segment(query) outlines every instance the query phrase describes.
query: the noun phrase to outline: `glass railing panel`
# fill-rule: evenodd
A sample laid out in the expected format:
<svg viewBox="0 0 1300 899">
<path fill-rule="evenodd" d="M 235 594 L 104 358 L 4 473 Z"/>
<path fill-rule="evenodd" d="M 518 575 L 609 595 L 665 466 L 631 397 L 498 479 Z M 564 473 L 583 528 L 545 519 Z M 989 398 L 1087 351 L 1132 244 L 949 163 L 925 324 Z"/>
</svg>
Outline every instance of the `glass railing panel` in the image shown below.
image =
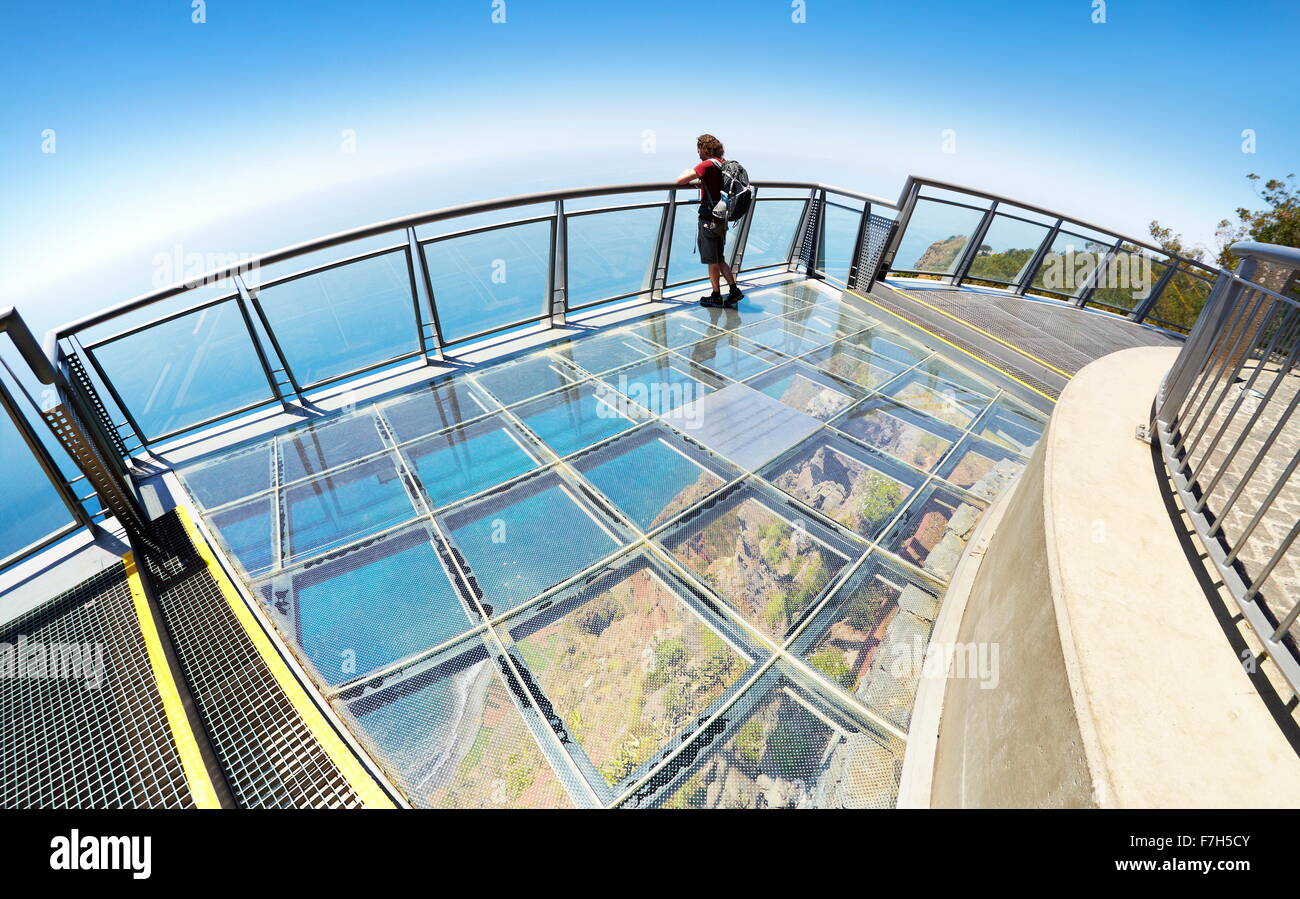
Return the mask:
<svg viewBox="0 0 1300 899">
<path fill-rule="evenodd" d="M 758 198 L 751 213 L 753 217 L 744 252 L 743 267 L 748 270 L 784 263 L 788 260 L 789 252 L 806 204 L 806 199 L 780 199 Z"/>
<path fill-rule="evenodd" d="M 299 384 L 305 387 L 375 366 L 420 351 L 419 332 L 405 250 L 396 250 L 262 288 L 256 296 Z"/>
<path fill-rule="evenodd" d="M 1168 267 L 1155 262 L 1144 254 L 1121 249 L 1111 259 L 1099 274 L 1093 291 L 1088 300 L 1088 305 L 1126 312 L 1134 311 L 1149 295 L 1159 276 Z"/>
<path fill-rule="evenodd" d="M 444 339 L 450 343 L 484 331 L 526 323 L 546 315 L 548 311 L 547 297 L 552 223 L 548 221 L 512 226 L 430 242 L 422 246 L 428 266 L 435 302 Z"/>
<path fill-rule="evenodd" d="M 1191 330 L 1213 287 L 1213 281 L 1180 269 L 1172 277 L 1156 299 L 1147 318 L 1159 325 L 1186 332 Z"/>
<path fill-rule="evenodd" d="M 1048 234 L 1049 229 L 1041 225 L 1002 215 L 995 215 L 971 263 L 966 277 L 998 284 L 1016 284 L 1021 280 L 1036 251 Z"/>
<path fill-rule="evenodd" d="M 675 214 L 674 227 L 671 241 L 667 285 L 671 287 L 708 279 L 707 267 L 701 262 L 697 244 L 698 234 L 698 200 L 678 204 Z M 740 229 L 740 222 L 728 223 L 725 245 L 725 258 L 730 259 L 734 250 Z"/>
<path fill-rule="evenodd" d="M 983 213 L 977 210 L 921 198 L 917 201 L 894 258 L 892 269 L 899 271 L 912 271 L 939 274 L 951 274 L 958 264 L 962 253 L 979 223 Z"/>
<path fill-rule="evenodd" d="M 861 221 L 861 210 L 828 201 L 825 208 L 822 267 L 824 275 L 842 282 L 847 282 L 849 271 Z"/>
<path fill-rule="evenodd" d="M 568 273 L 567 284 L 569 306 L 580 306 L 644 291 L 650 287 L 654 266 L 655 247 L 663 212 L 662 207 L 642 208 L 566 216 L 567 226 Z"/>
<path fill-rule="evenodd" d="M 5 559 L 71 524 L 73 520 L 62 500 L 30 451 L 18 430 L 5 413 L 0 410 L 0 468 L 4 501 L 0 506 L 0 560 Z"/>
<path fill-rule="evenodd" d="M 1089 283 L 1092 273 L 1105 258 L 1113 243 L 1105 243 L 1062 230 L 1056 236 L 1044 257 L 1042 263 L 1034 274 L 1031 287 L 1039 291 L 1071 297 L 1077 296 Z"/>
<path fill-rule="evenodd" d="M 90 350 L 148 438 L 155 438 L 274 399 L 239 308 L 233 298 L 100 345 Z"/>
</svg>

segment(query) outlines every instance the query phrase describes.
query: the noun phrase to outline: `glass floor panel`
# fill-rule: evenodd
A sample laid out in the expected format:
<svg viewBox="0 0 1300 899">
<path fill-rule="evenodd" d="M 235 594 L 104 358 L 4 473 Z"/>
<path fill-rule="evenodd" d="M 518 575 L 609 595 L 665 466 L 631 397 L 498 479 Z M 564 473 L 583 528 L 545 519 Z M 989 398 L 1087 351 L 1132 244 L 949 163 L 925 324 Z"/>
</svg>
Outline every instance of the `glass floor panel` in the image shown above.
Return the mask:
<svg viewBox="0 0 1300 899">
<path fill-rule="evenodd" d="M 856 335 L 871 328 L 872 324 L 847 311 L 841 313 L 829 310 L 825 307 L 819 306 L 786 317 L 792 320 L 798 322 L 809 329 L 826 334 L 835 339 L 841 339 Z"/>
<path fill-rule="evenodd" d="M 620 330 L 614 332 L 585 335 L 553 344 L 550 349 L 557 355 L 593 375 L 599 375 L 605 372 L 659 353 L 661 348 L 630 332 Z"/>
<path fill-rule="evenodd" d="M 878 325 L 872 329 L 847 337 L 847 341 L 859 349 L 871 354 L 885 356 L 908 367 L 914 365 L 930 355 L 930 350 L 921 344 L 882 326 Z"/>
<path fill-rule="evenodd" d="M 525 403 L 511 410 L 529 429 L 558 455 L 562 457 L 613 436 L 633 426 L 636 420 L 643 420 L 646 415 L 615 390 L 600 382 L 590 381 Z"/>
<path fill-rule="evenodd" d="M 260 593 L 324 682 L 334 686 L 365 676 L 380 668 L 446 642 L 471 628 L 470 618 L 444 570 L 426 527 L 422 525 L 310 567 L 280 576 L 261 587 Z"/>
<path fill-rule="evenodd" d="M 831 336 L 795 323 L 784 318 L 769 318 L 759 322 L 741 326 L 736 332 L 746 339 L 791 357 L 802 355 L 831 341 Z"/>
<path fill-rule="evenodd" d="M 834 379 L 818 369 L 799 362 L 792 362 L 766 372 L 746 382 L 748 386 L 784 403 L 792 408 L 821 421 L 827 421 L 845 410 L 863 396 L 863 392 L 846 383 Z"/>
<path fill-rule="evenodd" d="M 874 453 L 829 430 L 823 430 L 783 457 L 776 460 L 760 473 L 770 483 L 828 517 L 868 539 L 875 539 L 911 493 L 922 485 L 924 476 L 879 453 Z"/>
<path fill-rule="evenodd" d="M 264 443 L 233 452 L 199 464 L 186 472 L 185 485 L 197 503 L 204 508 L 212 509 L 268 490 L 272 487 L 271 476 L 272 447 L 270 443 Z"/>
<path fill-rule="evenodd" d="M 851 343 L 840 341 L 810 353 L 801 360 L 831 374 L 868 389 L 873 389 L 895 378 L 905 370 L 905 366 L 887 356 L 870 354 L 857 349 Z"/>
<path fill-rule="evenodd" d="M 665 354 L 607 374 L 603 380 L 642 407 L 662 417 L 688 403 L 692 403 L 708 393 L 725 386 L 726 382 L 704 367 L 678 356 Z"/>
<path fill-rule="evenodd" d="M 412 519 L 418 514 L 398 473 L 394 458 L 387 455 L 339 470 L 313 480 L 300 483 L 285 490 L 285 561 L 299 559 L 325 551 Z"/>
<path fill-rule="evenodd" d="M 627 329 L 631 333 L 663 349 L 671 349 L 694 343 L 702 338 L 715 336 L 721 333 L 721 329 L 692 317 L 672 314 L 660 314 Z"/>
<path fill-rule="evenodd" d="M 772 288 L 749 293 L 741 303 L 774 315 L 781 315 L 810 307 L 820 294 L 805 293 L 797 291 L 788 291 L 782 288 Z"/>
<path fill-rule="evenodd" d="M 705 584 L 738 611 L 763 634 L 779 640 L 798 623 L 842 568 L 865 549 L 847 545 L 806 517 L 789 503 L 745 484 L 667 530 L 658 540 Z"/>
<path fill-rule="evenodd" d="M 987 399 L 992 399 L 998 390 L 986 381 L 976 377 L 963 368 L 957 366 L 937 356 L 932 356 L 916 366 L 916 372 L 926 374 L 957 386 L 973 394 L 977 394 Z"/>
<path fill-rule="evenodd" d="M 508 488 L 442 513 L 436 519 L 464 564 L 489 615 L 496 615 L 515 607 L 609 555 L 632 538 L 618 530 L 616 524 L 579 498 L 579 489 L 550 469 L 528 476 Z"/>
<path fill-rule="evenodd" d="M 951 575 L 985 508 L 985 504 L 953 489 L 933 484 L 913 499 L 883 542 L 893 552 L 905 561 L 918 567 L 946 582 Z"/>
<path fill-rule="evenodd" d="M 650 531 L 696 503 L 725 483 L 740 475 L 739 471 L 703 448 L 684 439 L 665 426 L 656 423 L 632 432 L 574 458 L 571 464 L 642 531 Z"/>
<path fill-rule="evenodd" d="M 945 360 L 883 316 L 841 302 L 822 286 L 790 284 L 756 290 L 733 311 L 680 303 L 664 316 L 602 330 L 585 329 L 522 357 L 484 363 L 188 463 L 177 471 L 221 547 L 312 678 L 412 805 L 438 807 L 672 806 L 857 807 L 893 804 L 903 746 L 873 721 L 907 729 L 915 691 L 914 671 L 903 665 L 926 641 L 947 581 L 986 504 L 1008 481 L 1044 428 L 1044 415 L 1008 396 L 1002 375 Z M 745 327 L 819 344 L 797 360 L 736 333 Z M 836 401 L 824 407 L 799 399 L 792 372 Z M 642 339 L 630 327 L 657 328 L 666 344 Z M 823 418 L 823 422 L 761 391 L 765 387 Z M 957 408 L 959 426 L 934 417 Z"/>
<path fill-rule="evenodd" d="M 937 581 L 877 554 L 869 559 L 818 613 L 797 640 L 797 651 L 815 669 L 905 731 L 908 727 L 919 678 L 923 670 L 924 654 L 945 588 Z"/>
<path fill-rule="evenodd" d="M 1034 410 L 1004 395 L 991 406 L 972 429 L 974 433 L 985 439 L 1022 455 L 1028 455 L 1037 443 L 1046 427 L 1046 420 Z"/>
<path fill-rule="evenodd" d="M 784 361 L 786 357 L 736 335 L 728 335 L 705 339 L 681 348 L 676 353 L 719 374 L 738 381 L 743 380 L 767 369 L 779 362 Z"/>
<path fill-rule="evenodd" d="M 902 747 L 878 735 L 815 688 L 798 683 L 792 673 L 755 686 L 727 715 L 736 724 L 714 740 L 715 746 L 677 774 L 655 803 L 662 808 L 887 808 L 894 806 L 902 763 Z"/>
<path fill-rule="evenodd" d="M 426 808 L 568 808 L 574 805 L 513 701 L 511 692 L 481 641 L 473 639 L 458 652 L 393 685 L 350 702 L 347 707 L 359 736 L 386 768 L 412 805 Z"/>
<path fill-rule="evenodd" d="M 531 674 L 530 682 L 544 695 L 580 754 L 579 765 L 592 767 L 605 786 L 617 789 L 713 705 L 750 667 L 752 661 L 707 623 L 705 618 L 669 585 L 670 578 L 640 556 L 632 564 L 571 592 L 542 613 L 509 628 L 515 651 Z"/>
<path fill-rule="evenodd" d="M 1000 446 L 971 435 L 965 438 L 936 472 L 943 478 L 981 499 L 991 502 L 1025 466 L 1025 459 Z"/>
<path fill-rule="evenodd" d="M 924 471 L 930 471 L 945 455 L 962 434 L 960 430 L 902 405 L 881 395 L 873 395 L 830 422 L 833 427 L 875 448 Z"/>
<path fill-rule="evenodd" d="M 248 576 L 255 577 L 269 570 L 274 562 L 274 502 L 272 497 L 265 496 L 211 514 L 211 522 L 220 542 L 228 554 L 233 557 Z"/>
<path fill-rule="evenodd" d="M 579 381 L 582 376 L 548 353 L 542 352 L 519 360 L 494 366 L 483 373 L 476 375 L 479 386 L 483 387 L 504 405 L 510 405 Z"/>
<path fill-rule="evenodd" d="M 282 479 L 287 483 L 318 474 L 380 451 L 385 447 L 373 415 L 369 412 L 312 425 L 285 433 L 277 440 L 283 472 Z"/>
<path fill-rule="evenodd" d="M 538 461 L 527 449 L 528 440 L 500 415 L 483 419 L 417 440 L 403 447 L 402 451 L 421 483 L 431 508 L 438 508 L 505 482 L 538 466 Z"/>
<path fill-rule="evenodd" d="M 887 395 L 947 424 L 960 428 L 966 428 L 989 404 L 990 398 L 933 375 L 914 370 L 889 384 L 884 391 Z"/>
<path fill-rule="evenodd" d="M 458 378 L 439 382 L 419 388 L 396 400 L 380 406 L 379 410 L 396 440 L 402 442 L 437 432 L 483 415 L 497 407 L 496 403 L 473 386 L 468 379 Z"/>
<path fill-rule="evenodd" d="M 673 311 L 670 315 L 690 318 L 713 328 L 733 331 L 743 324 L 759 321 L 768 318 L 771 314 L 751 304 L 747 295 L 736 307 L 711 307 L 701 306 L 697 302 Z"/>
</svg>

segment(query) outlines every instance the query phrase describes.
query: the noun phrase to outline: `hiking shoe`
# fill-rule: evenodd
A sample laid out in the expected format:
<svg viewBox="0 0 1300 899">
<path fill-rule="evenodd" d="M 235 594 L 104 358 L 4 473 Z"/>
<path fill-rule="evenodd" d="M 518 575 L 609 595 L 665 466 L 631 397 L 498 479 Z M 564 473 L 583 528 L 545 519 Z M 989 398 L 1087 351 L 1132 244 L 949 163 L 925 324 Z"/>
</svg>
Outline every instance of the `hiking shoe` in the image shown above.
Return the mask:
<svg viewBox="0 0 1300 899">
<path fill-rule="evenodd" d="M 726 297 L 724 305 L 728 307 L 733 307 L 737 306 L 739 301 L 745 296 L 738 287 L 732 287 Z"/>
<path fill-rule="evenodd" d="M 703 297 L 702 296 L 699 302 L 701 306 L 710 307 L 722 307 L 726 304 L 720 292 L 715 292 Z"/>
</svg>

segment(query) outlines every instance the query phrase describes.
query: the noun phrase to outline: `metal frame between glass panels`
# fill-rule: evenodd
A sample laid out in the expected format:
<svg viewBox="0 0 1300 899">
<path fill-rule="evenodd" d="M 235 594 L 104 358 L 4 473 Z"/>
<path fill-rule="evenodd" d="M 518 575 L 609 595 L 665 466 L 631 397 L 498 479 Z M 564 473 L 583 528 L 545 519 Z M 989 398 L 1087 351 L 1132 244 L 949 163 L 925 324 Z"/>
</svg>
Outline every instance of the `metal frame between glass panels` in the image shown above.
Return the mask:
<svg viewBox="0 0 1300 899">
<path fill-rule="evenodd" d="M 1006 398 L 1005 391 L 970 374 L 859 309 L 843 309 L 833 296 L 796 286 L 756 290 L 754 299 L 793 315 L 822 311 L 849 323 L 837 335 L 761 309 L 718 328 L 720 338 L 741 340 L 739 329 L 756 321 L 786 324 L 815 339 L 796 356 L 773 351 L 773 361 L 747 379 L 761 381 L 780 365 L 809 365 L 826 385 L 836 385 L 852 402 L 804 443 L 830 436 L 882 471 L 906 472 L 909 494 L 879 522 L 871 540 L 777 487 L 761 473 L 746 470 L 693 441 L 689 422 L 637 403 L 614 389 L 619 372 L 652 360 L 675 360 L 687 371 L 694 364 L 687 345 L 602 371 L 589 371 L 569 360 L 577 380 L 504 405 L 481 386 L 481 378 L 532 359 L 561 359 L 552 347 L 452 377 L 470 383 L 484 407 L 480 413 L 432 433 L 441 434 L 493 418 L 509 424 L 537 464 L 529 471 L 437 507 L 408 466 L 406 450 L 428 437 L 416 435 L 397 442 L 384 414 L 424 387 L 380 400 L 343 418 L 372 418 L 384 441 L 381 448 L 295 480 L 296 485 L 382 457 L 394 459 L 411 502 L 411 515 L 376 532 L 356 534 L 349 542 L 289 561 L 256 578 L 257 582 L 317 567 L 415 527 L 423 527 L 467 609 L 478 609 L 478 622 L 466 621 L 464 633 L 352 680 L 321 688 L 343 707 L 376 690 L 387 691 L 476 640 L 505 666 L 501 675 L 525 688 L 512 699 L 543 754 L 577 803 L 585 805 L 638 805 L 662 801 L 687 777 L 710 728 L 765 695 L 773 679 L 824 696 L 819 700 L 900 756 L 906 729 L 829 679 L 795 647 L 814 624 L 841 602 L 866 565 L 882 560 L 911 579 L 936 583 L 940 592 L 946 575 L 916 567 L 895 554 L 890 543 L 908 520 L 911 507 L 941 494 L 980 511 L 985 503 L 943 478 L 944 462 L 967 449 Z M 592 777 L 594 769 L 561 738 L 523 658 L 510 649 L 517 641 L 506 633 L 607 570 L 635 557 L 643 558 L 671 579 L 676 596 L 752 661 L 738 682 L 693 725 L 615 785 Z M 763 632 L 674 552 L 670 538 L 709 508 L 740 495 L 763 504 L 769 512 L 841 554 L 843 561 L 785 633 L 775 636 Z M 616 536 L 610 551 L 524 601 L 487 610 L 475 586 L 474 561 L 463 556 L 445 525 L 450 518 L 540 479 L 554 479 L 603 531 Z M 940 459 L 923 471 L 840 429 L 839 423 L 865 402 L 888 398 L 891 387 L 915 373 L 958 387 L 978 385 L 987 393 L 982 406 L 952 440 Z M 635 434 L 650 435 L 653 429 L 703 457 L 713 457 L 716 482 L 652 527 L 643 527 L 586 474 L 587 460 Z M 571 452 L 560 453 L 526 423 L 528 407 L 582 387 L 607 390 L 619 413 L 632 416 L 625 428 Z M 818 357 L 831 345 L 870 361 L 872 346 L 886 346 L 911 361 L 891 360 L 893 375 L 868 390 L 816 365 Z M 271 436 L 272 489 L 262 494 L 278 505 L 282 447 L 299 432 L 290 431 Z M 248 500 L 237 497 L 205 510 L 207 517 Z M 692 319 L 699 310 L 686 308 L 661 317 Z M 1003 455 L 1023 466 L 1024 456 L 1006 449 Z M 196 472 L 213 463 L 201 460 L 191 466 Z M 613 331 L 633 335 L 636 324 Z M 222 456 L 250 452 L 237 447 Z M 718 372 L 719 383 L 735 383 Z"/>
</svg>

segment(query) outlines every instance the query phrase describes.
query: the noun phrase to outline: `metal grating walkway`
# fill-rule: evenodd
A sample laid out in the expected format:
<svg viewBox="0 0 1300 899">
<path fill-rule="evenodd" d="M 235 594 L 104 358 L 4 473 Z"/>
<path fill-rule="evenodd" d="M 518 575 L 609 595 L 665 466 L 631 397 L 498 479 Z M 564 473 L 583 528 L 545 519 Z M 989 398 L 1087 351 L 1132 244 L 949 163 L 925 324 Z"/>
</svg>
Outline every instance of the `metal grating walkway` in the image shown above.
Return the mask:
<svg viewBox="0 0 1300 899">
<path fill-rule="evenodd" d="M 899 288 L 885 283 L 874 284 L 867 298 L 891 312 L 917 324 L 966 351 L 986 359 L 1035 389 L 1056 398 L 1067 380 L 1092 361 L 1113 352 L 1139 346 L 1181 346 L 1182 338 L 1115 317 L 1072 307 L 1062 303 L 1051 303 L 972 290 Z"/>
<path fill-rule="evenodd" d="M 278 656 L 257 623 L 208 554 L 196 546 L 179 512 L 174 510 L 153 523 L 161 549 L 144 557 L 175 646 L 179 663 L 193 693 L 204 728 L 238 806 L 275 808 L 391 806 L 391 801 L 329 725 Z"/>
<path fill-rule="evenodd" d="M 0 705 L 5 711 L 0 739 L 0 808 L 192 808 L 200 804 L 187 781 L 185 766 L 170 725 L 162 691 L 156 678 L 127 566 L 119 562 L 41 607 L 7 624 L 0 634 L 5 666 L 27 665 L 26 674 L 14 668 L 0 680 Z M 44 657 L 44 674 L 33 668 L 37 657 Z M 71 652 L 80 652 L 83 666 L 72 660 Z"/>
</svg>

